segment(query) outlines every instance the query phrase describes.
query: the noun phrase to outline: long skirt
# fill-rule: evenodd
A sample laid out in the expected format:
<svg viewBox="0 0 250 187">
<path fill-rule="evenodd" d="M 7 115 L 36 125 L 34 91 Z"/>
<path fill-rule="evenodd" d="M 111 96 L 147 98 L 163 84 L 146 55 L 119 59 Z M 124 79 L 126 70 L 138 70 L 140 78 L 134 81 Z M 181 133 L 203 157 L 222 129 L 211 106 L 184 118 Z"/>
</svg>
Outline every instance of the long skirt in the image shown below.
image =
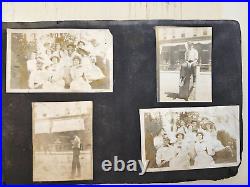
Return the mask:
<svg viewBox="0 0 250 187">
<path fill-rule="evenodd" d="M 194 166 L 197 168 L 200 168 L 211 167 L 215 165 L 215 163 L 213 159 L 213 158 L 204 151 L 203 152 L 199 152 L 195 158 Z"/>
<path fill-rule="evenodd" d="M 190 88 L 190 77 L 186 77 L 183 84 L 179 86 L 179 98 L 185 99 L 187 100 L 189 96 Z"/>
</svg>

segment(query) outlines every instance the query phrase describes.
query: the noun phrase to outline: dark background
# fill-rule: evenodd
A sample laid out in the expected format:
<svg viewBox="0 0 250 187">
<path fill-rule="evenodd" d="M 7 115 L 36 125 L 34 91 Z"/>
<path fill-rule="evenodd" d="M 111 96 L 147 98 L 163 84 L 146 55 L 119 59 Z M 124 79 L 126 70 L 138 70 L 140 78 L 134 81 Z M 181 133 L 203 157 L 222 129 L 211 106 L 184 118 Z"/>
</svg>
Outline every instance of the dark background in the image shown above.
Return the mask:
<svg viewBox="0 0 250 187">
<path fill-rule="evenodd" d="M 140 177 L 137 172 L 130 172 L 126 171 L 122 172 L 104 172 L 101 167 L 102 161 L 107 159 L 113 161 L 115 155 L 124 161 L 141 159 L 139 109 L 146 108 L 163 107 L 185 107 L 231 105 L 240 105 L 240 121 L 241 143 L 240 151 L 242 152 L 242 90 L 241 57 L 241 42 L 240 27 L 237 21 L 191 21 L 153 20 L 151 21 L 79 21 L 47 22 L 25 23 L 4 23 L 2 28 L 3 38 L 2 48 L 3 54 L 2 74 L 3 86 L 2 90 L 3 96 L 3 183 L 32 183 L 32 112 L 31 103 L 43 101 L 77 101 L 92 100 L 94 109 L 93 117 L 93 151 L 94 177 L 93 181 L 83 181 L 61 182 L 62 183 L 156 183 L 185 181 L 203 179 L 211 179 L 215 180 L 230 177 L 237 174 L 238 167 L 219 168 L 181 171 L 171 171 L 165 172 L 147 173 Z M 5 89 L 6 65 L 6 28 L 21 29 L 38 28 L 36 29 L 63 28 L 90 29 L 109 29 L 113 36 L 113 48 L 114 82 L 113 93 L 15 93 L 7 94 Z M 212 95 L 213 103 L 157 103 L 156 80 L 156 55 L 155 26 L 209 26 L 213 27 L 212 72 Z"/>
</svg>

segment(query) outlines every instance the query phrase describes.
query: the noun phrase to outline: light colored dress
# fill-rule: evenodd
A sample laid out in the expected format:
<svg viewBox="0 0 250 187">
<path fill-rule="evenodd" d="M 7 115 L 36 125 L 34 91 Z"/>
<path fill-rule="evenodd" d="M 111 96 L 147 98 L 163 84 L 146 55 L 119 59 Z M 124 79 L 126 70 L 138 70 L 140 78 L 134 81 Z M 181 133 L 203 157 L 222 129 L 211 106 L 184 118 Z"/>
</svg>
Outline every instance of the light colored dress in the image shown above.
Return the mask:
<svg viewBox="0 0 250 187">
<path fill-rule="evenodd" d="M 170 168 L 175 169 L 183 170 L 191 168 L 190 167 L 190 157 L 188 153 L 188 148 L 184 141 L 177 141 L 174 145 L 174 147 L 176 155 L 170 162 Z"/>
<path fill-rule="evenodd" d="M 161 135 L 157 135 L 159 136 L 154 137 L 153 141 L 154 143 L 154 145 L 157 151 L 160 147 L 164 146 L 163 145 L 163 137 Z"/>
<path fill-rule="evenodd" d="M 193 132 L 187 129 L 186 132 L 184 141 L 187 147 L 187 150 L 189 155 L 193 160 L 195 156 L 195 146 L 196 134 Z"/>
<path fill-rule="evenodd" d="M 63 81 L 64 71 L 61 65 L 62 64 L 57 63 L 59 64 L 51 64 L 51 66 L 47 69 L 48 73 L 48 79 L 44 84 L 43 88 L 53 90 L 60 90 L 64 89 L 65 83 L 64 79 Z"/>
<path fill-rule="evenodd" d="M 71 75 L 72 81 L 70 85 L 70 89 L 73 91 L 91 91 L 91 89 L 92 89 L 90 84 L 85 80 L 83 78 L 84 73 L 84 69 L 82 65 L 78 65 L 80 66 L 75 66 L 71 67 L 70 73 Z"/>
<path fill-rule="evenodd" d="M 196 157 L 195 158 L 194 167 L 199 168 L 213 167 L 215 164 L 215 163 L 211 155 L 213 155 L 213 152 L 211 148 L 205 141 L 199 142 L 197 141 L 195 144 Z"/>
<path fill-rule="evenodd" d="M 207 143 L 208 145 L 209 143 L 209 147 L 210 147 L 213 154 L 214 156 L 215 152 L 217 152 L 223 150 L 225 148 L 222 144 L 217 138 L 217 132 L 214 130 L 210 131 L 206 131 L 205 135 L 205 139 Z"/>
<path fill-rule="evenodd" d="M 93 82 L 91 81 L 99 80 L 105 78 L 104 74 L 103 73 L 99 67 L 98 67 L 93 63 L 92 63 L 90 58 L 88 57 L 83 57 L 82 59 L 82 63 L 83 69 L 85 76 L 86 77 L 88 81 Z"/>
<path fill-rule="evenodd" d="M 48 75 L 46 71 L 44 70 L 35 70 L 31 71 L 31 72 L 29 76 L 29 88 L 32 89 L 39 89 L 43 88 L 44 83 L 47 81 L 48 77 Z"/>
<path fill-rule="evenodd" d="M 30 73 L 36 69 L 36 63 L 37 63 L 36 59 L 31 59 L 26 62 L 27 64 L 27 69 L 29 73 Z"/>
<path fill-rule="evenodd" d="M 158 167 L 161 167 L 162 166 L 164 162 L 168 162 L 172 160 L 175 156 L 175 150 L 173 146 L 171 145 L 167 146 L 162 146 L 157 150 L 156 155 L 156 165 L 157 163 Z"/>
</svg>

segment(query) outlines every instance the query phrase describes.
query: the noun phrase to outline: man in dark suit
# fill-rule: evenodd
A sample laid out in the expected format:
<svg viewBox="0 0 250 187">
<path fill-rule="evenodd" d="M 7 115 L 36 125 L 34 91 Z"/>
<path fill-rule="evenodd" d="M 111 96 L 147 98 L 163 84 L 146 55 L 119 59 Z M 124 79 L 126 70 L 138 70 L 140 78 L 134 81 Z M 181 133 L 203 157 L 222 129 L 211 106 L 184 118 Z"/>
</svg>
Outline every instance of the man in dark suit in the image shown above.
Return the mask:
<svg viewBox="0 0 250 187">
<path fill-rule="evenodd" d="M 192 89 L 196 88 L 195 87 L 196 81 L 196 67 L 198 59 L 198 51 L 193 47 L 193 43 L 189 42 L 187 44 L 187 49 L 185 53 L 185 62 L 181 65 L 180 76 L 179 94 L 179 98 L 186 99 L 184 100 L 188 101 L 190 94 L 190 84 L 191 78 L 192 76 L 193 82 Z"/>
<path fill-rule="evenodd" d="M 74 139 L 72 143 L 73 145 L 72 147 L 73 151 L 73 155 L 72 166 L 71 177 L 74 178 L 76 173 L 77 170 L 77 177 L 80 177 L 81 173 L 80 163 L 79 159 L 80 153 L 80 147 L 81 149 L 80 143 L 81 145 L 80 140 L 80 138 L 76 135 L 75 134 Z"/>
</svg>

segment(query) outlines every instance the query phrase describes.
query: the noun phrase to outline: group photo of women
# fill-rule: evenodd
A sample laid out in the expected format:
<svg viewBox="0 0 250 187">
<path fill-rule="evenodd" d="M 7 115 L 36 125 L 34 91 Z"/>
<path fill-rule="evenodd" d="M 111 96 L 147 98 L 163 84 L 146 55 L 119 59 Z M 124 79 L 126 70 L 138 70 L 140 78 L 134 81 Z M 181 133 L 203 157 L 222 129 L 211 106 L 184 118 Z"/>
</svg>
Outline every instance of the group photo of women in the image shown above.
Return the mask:
<svg viewBox="0 0 250 187">
<path fill-rule="evenodd" d="M 151 168 L 168 168 L 168 170 L 183 170 L 199 168 L 207 168 L 216 167 L 217 164 L 222 164 L 236 162 L 237 158 L 236 139 L 228 132 L 221 127 L 221 121 L 201 115 L 197 112 L 187 112 L 165 113 L 159 113 L 161 112 L 153 114 L 147 113 L 145 115 L 145 139 L 146 159 L 150 161 L 148 166 Z"/>
<path fill-rule="evenodd" d="M 112 37 L 104 30 L 88 30 L 90 31 L 80 30 L 74 31 L 68 30 L 56 33 L 49 30 L 31 33 L 24 33 L 26 32 L 12 34 L 12 40 L 18 42 L 20 45 L 12 45 L 11 63 L 11 72 L 13 76 L 11 79 L 11 87 L 17 89 L 42 90 L 52 92 L 64 91 L 77 92 L 92 92 L 98 90 L 107 90 L 112 88 Z"/>
</svg>

